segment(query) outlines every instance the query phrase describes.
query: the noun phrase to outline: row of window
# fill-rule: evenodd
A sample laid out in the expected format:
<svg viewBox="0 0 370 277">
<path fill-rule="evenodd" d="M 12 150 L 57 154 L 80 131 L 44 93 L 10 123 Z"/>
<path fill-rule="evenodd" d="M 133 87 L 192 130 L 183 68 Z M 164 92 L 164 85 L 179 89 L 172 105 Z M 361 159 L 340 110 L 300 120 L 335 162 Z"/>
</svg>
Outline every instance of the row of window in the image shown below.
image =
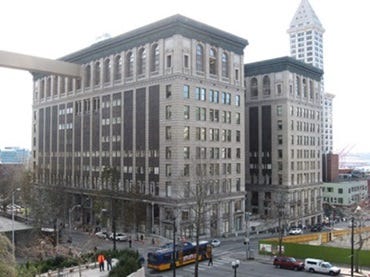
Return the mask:
<svg viewBox="0 0 370 277">
<path fill-rule="evenodd" d="M 196 176 L 200 176 L 204 177 L 209 176 L 218 176 L 223 175 L 240 174 L 241 172 L 241 165 L 242 164 L 238 163 L 234 165 L 234 170 L 232 170 L 233 165 L 230 163 L 221 163 L 223 164 L 215 163 L 210 163 L 208 164 L 196 164 L 195 167 L 195 172 Z M 191 174 L 191 169 L 192 165 L 190 164 L 184 164 L 182 172 L 182 176 L 189 177 L 193 174 Z M 172 164 L 166 164 L 165 167 L 165 176 L 170 177 L 172 176 Z"/>
<path fill-rule="evenodd" d="M 293 89 L 293 85 L 289 85 L 289 94 L 293 96 L 293 92 L 297 97 L 301 97 L 308 98 L 311 100 L 313 100 L 315 96 L 314 80 L 309 80 L 309 82 L 304 78 L 301 79 L 299 76 L 296 76 L 296 80 L 294 84 L 294 92 Z M 260 89 L 262 88 L 262 96 L 270 96 L 272 91 L 271 85 L 271 81 L 269 76 L 265 75 L 262 79 L 262 87 L 260 88 L 257 77 L 253 77 L 250 81 L 249 87 L 250 93 L 251 98 L 258 98 Z M 276 84 L 276 94 L 281 95 L 283 91 L 282 88 L 282 84 Z M 316 92 L 316 98 L 319 96 Z"/>
<path fill-rule="evenodd" d="M 208 128 L 208 140 L 211 141 L 220 141 L 220 136 L 222 142 L 231 142 L 233 141 L 232 136 L 232 130 L 228 129 L 222 129 L 220 132 L 220 129 L 214 128 Z M 195 140 L 200 141 L 207 141 L 207 128 L 205 127 L 195 127 Z M 168 140 L 172 140 L 172 127 L 170 126 L 166 126 L 165 129 L 165 139 Z M 183 136 L 184 140 L 190 140 L 190 126 L 186 126 L 184 127 Z M 241 134 L 240 130 L 235 130 L 235 142 L 240 142 L 241 140 Z"/>
<path fill-rule="evenodd" d="M 207 159 L 232 159 L 232 148 L 228 147 L 196 147 L 195 150 L 195 158 L 204 160 Z M 188 146 L 184 146 L 183 149 L 183 158 L 186 159 L 190 159 L 191 157 L 191 148 Z M 172 146 L 166 146 L 165 151 L 165 155 L 166 159 L 170 159 L 172 158 L 172 154 L 173 148 Z M 241 149 L 236 147 L 235 152 L 235 158 L 240 160 L 241 156 Z"/>
<path fill-rule="evenodd" d="M 232 104 L 231 97 L 231 93 L 225 92 L 221 92 L 221 93 L 217 90 L 210 89 L 208 93 L 208 101 L 211 103 L 219 103 L 227 105 L 231 105 Z M 207 101 L 207 92 L 206 88 L 196 87 L 195 86 L 194 95 L 194 99 L 196 100 L 203 101 Z M 188 85 L 184 85 L 183 92 L 183 98 L 186 99 L 190 99 L 190 86 Z M 241 104 L 241 96 L 239 95 L 235 95 L 235 106 L 240 106 Z M 172 93 L 166 93 L 168 99 L 171 94 Z"/>
<path fill-rule="evenodd" d="M 231 117 L 232 119 L 232 112 L 230 111 L 221 111 L 217 109 L 209 109 L 209 117 L 208 117 L 210 122 L 220 122 L 220 113 L 221 115 L 221 122 L 231 124 L 232 122 Z M 195 120 L 200 121 L 207 121 L 207 108 L 203 107 L 195 107 Z M 168 121 L 172 119 L 172 105 L 166 105 L 165 110 L 165 117 Z M 190 105 L 184 105 L 184 119 L 189 121 L 190 117 Z M 235 112 L 235 124 L 240 124 L 241 116 L 239 112 Z"/>
</svg>

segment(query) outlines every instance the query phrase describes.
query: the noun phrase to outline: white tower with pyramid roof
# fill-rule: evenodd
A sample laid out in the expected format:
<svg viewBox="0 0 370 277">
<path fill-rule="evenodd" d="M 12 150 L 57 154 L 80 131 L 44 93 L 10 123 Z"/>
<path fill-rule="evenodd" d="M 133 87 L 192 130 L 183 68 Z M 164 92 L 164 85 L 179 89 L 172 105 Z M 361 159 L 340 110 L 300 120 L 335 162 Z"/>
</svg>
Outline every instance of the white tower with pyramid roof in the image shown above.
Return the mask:
<svg viewBox="0 0 370 277">
<path fill-rule="evenodd" d="M 290 55 L 294 58 L 324 70 L 323 47 L 323 34 L 325 31 L 319 19 L 308 0 L 302 0 L 290 24 L 290 26 L 287 32 L 290 36 Z M 322 135 L 321 137 L 322 153 L 325 154 L 333 152 L 333 121 L 332 116 L 334 95 L 324 91 L 324 79 L 321 83 L 322 95 L 322 111 L 321 122 L 322 120 L 321 129 Z"/>
<path fill-rule="evenodd" d="M 290 28 L 288 29 L 288 33 L 290 36 L 290 52 L 291 56 L 299 60 L 312 65 L 321 69 L 324 69 L 323 54 L 323 34 L 325 31 L 319 19 L 315 13 L 308 0 L 302 0 L 290 24 Z"/>
</svg>

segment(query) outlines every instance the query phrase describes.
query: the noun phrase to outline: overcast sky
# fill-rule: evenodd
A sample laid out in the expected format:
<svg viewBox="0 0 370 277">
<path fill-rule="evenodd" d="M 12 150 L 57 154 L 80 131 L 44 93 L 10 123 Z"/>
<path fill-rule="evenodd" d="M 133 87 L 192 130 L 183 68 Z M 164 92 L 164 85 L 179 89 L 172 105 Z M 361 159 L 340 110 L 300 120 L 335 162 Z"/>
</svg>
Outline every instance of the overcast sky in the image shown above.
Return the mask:
<svg viewBox="0 0 370 277">
<path fill-rule="evenodd" d="M 189 0 L 185 1 L 165 0 L 120 1 L 107 0 L 103 1 L 67 0 L 62 1 L 32 0 L 1 1 L 0 32 L 0 50 L 4 50 L 48 58 L 56 59 L 90 45 L 100 36 L 105 33 L 115 36 L 175 14 L 180 14 L 244 38 L 250 41 L 244 52 L 246 63 L 289 55 L 289 38 L 287 30 L 301 0 L 257 0 L 229 1 Z M 336 95 L 334 102 L 334 149 L 337 153 L 344 148 L 352 148 L 352 152 L 370 152 L 370 92 L 366 82 L 369 78 L 370 48 L 368 36 L 370 23 L 368 0 L 309 0 L 326 31 L 324 35 L 324 51 L 325 91 Z M 16 146 L 31 149 L 32 79 L 30 73 L 0 67 L 0 150 L 6 146 Z"/>
</svg>

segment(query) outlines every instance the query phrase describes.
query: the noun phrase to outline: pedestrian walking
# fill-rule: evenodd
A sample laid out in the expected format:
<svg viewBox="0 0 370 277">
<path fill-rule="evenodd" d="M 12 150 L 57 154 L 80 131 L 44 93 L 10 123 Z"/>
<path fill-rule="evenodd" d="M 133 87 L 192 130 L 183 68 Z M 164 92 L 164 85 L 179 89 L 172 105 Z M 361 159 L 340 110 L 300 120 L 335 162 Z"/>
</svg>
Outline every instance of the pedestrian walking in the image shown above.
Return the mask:
<svg viewBox="0 0 370 277">
<path fill-rule="evenodd" d="M 112 259 L 110 255 L 108 255 L 106 259 L 107 263 L 107 269 L 108 271 L 112 269 Z"/>
<path fill-rule="evenodd" d="M 130 237 L 129 242 L 129 248 L 133 247 L 132 246 L 132 241 Z"/>
<path fill-rule="evenodd" d="M 208 266 L 212 265 L 213 267 L 213 258 L 211 253 L 210 255 L 208 263 Z"/>
<path fill-rule="evenodd" d="M 104 264 L 105 258 L 103 254 L 99 254 L 98 257 L 98 261 L 100 272 L 103 271 L 104 271 Z"/>
</svg>

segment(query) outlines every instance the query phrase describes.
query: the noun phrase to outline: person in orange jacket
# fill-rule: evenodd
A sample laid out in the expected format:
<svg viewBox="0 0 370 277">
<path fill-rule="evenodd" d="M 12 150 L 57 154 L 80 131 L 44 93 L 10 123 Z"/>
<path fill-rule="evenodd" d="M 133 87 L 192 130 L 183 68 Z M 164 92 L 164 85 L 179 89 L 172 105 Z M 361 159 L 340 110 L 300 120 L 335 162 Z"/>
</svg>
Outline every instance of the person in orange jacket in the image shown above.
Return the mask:
<svg viewBox="0 0 370 277">
<path fill-rule="evenodd" d="M 100 271 L 104 271 L 104 264 L 105 258 L 103 254 L 99 254 L 98 257 L 98 262 Z"/>
</svg>

